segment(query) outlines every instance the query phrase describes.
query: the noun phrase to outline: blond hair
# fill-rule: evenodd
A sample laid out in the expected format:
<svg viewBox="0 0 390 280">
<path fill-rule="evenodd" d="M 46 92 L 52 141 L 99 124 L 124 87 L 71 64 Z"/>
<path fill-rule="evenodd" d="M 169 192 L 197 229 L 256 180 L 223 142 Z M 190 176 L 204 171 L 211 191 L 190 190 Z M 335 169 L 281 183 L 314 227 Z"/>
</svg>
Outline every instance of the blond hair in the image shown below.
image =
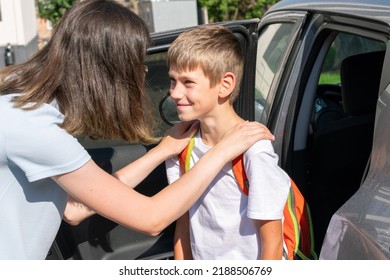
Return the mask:
<svg viewBox="0 0 390 280">
<path fill-rule="evenodd" d="M 236 85 L 229 99 L 232 104 L 238 96 L 243 70 L 243 53 L 239 42 L 233 33 L 228 29 L 222 26 L 216 25 L 202 25 L 190 30 L 182 33 L 171 45 L 168 51 L 167 62 L 169 67 L 174 67 L 181 71 L 187 70 L 192 71 L 200 67 L 203 71 L 205 75 L 210 81 L 210 87 L 216 86 L 221 80 L 224 74 L 231 71 L 236 77 Z"/>
</svg>

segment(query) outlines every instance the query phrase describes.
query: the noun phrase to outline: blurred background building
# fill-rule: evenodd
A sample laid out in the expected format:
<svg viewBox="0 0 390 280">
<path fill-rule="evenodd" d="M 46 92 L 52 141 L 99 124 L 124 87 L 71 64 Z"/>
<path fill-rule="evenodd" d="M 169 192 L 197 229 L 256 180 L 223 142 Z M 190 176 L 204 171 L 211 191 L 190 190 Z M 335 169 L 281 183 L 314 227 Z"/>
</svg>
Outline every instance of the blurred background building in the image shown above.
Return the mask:
<svg viewBox="0 0 390 280">
<path fill-rule="evenodd" d="M 138 13 L 140 17 L 144 19 L 149 28 L 150 32 L 159 32 L 178 28 L 198 25 L 198 15 L 197 4 L 196 0 L 138 0 Z"/>
<path fill-rule="evenodd" d="M 8 63 L 14 64 L 23 61 L 34 53 L 36 52 L 38 44 L 37 27 L 37 20 L 34 0 L 0 0 L 0 55 L 1 53 L 0 62 L 0 68 L 4 67 Z"/>
<path fill-rule="evenodd" d="M 36 0 L 0 0 L 0 68 L 12 64 L 21 63 L 31 56 L 48 41 L 51 35 L 52 27 L 50 22 L 38 16 L 37 4 Z M 151 32 L 155 32 L 184 27 L 197 25 L 198 21 L 197 0 L 116 0 L 120 3 L 132 10 L 143 18 Z"/>
</svg>

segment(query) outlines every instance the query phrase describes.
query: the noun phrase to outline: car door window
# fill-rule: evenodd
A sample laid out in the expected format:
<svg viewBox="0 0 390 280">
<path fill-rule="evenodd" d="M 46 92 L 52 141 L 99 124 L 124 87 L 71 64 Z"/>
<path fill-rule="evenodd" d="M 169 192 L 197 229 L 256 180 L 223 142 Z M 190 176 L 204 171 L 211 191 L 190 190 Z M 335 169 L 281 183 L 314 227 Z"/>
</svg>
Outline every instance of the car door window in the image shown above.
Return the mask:
<svg viewBox="0 0 390 280">
<path fill-rule="evenodd" d="M 338 33 L 328 51 L 323 64 L 319 79 L 313 112 L 312 125 L 312 130 L 315 131 L 325 126 L 329 122 L 345 116 L 341 93 L 341 79 L 340 75 L 342 62 L 345 58 L 360 54 L 385 50 L 385 43 L 365 37 L 347 33 Z"/>
<path fill-rule="evenodd" d="M 160 104 L 169 91 L 170 84 L 170 80 L 168 76 L 168 67 L 166 61 L 167 49 L 161 51 L 157 53 L 152 53 L 147 55 L 145 63 L 148 68 L 148 72 L 145 78 L 147 92 L 152 104 L 157 127 L 154 133 L 158 136 L 162 136 L 169 127 L 168 124 L 161 120 L 160 112 L 159 108 Z M 176 109 L 173 103 L 168 100 L 160 105 L 169 106 L 171 107 L 165 111 L 173 113 L 171 119 L 176 120 L 176 114 L 175 116 Z"/>
<path fill-rule="evenodd" d="M 260 121 L 264 123 L 268 117 L 268 116 L 272 101 L 269 96 L 271 87 L 277 70 L 281 67 L 281 63 L 286 52 L 287 48 L 295 33 L 296 25 L 292 23 L 277 23 L 265 26 L 261 31 L 258 42 L 256 64 L 255 91 L 255 120 Z"/>
</svg>

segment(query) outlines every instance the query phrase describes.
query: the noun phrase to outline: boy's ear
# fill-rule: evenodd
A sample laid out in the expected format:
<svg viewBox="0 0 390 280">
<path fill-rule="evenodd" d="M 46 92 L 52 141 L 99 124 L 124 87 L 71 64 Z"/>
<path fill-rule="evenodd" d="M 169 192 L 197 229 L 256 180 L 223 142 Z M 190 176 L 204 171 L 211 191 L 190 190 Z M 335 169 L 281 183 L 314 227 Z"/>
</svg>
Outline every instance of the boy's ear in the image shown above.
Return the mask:
<svg viewBox="0 0 390 280">
<path fill-rule="evenodd" d="M 226 72 L 222 78 L 221 85 L 220 83 L 219 97 L 222 98 L 229 96 L 231 94 L 235 87 L 236 82 L 236 78 L 234 74 L 231 72 Z"/>
</svg>

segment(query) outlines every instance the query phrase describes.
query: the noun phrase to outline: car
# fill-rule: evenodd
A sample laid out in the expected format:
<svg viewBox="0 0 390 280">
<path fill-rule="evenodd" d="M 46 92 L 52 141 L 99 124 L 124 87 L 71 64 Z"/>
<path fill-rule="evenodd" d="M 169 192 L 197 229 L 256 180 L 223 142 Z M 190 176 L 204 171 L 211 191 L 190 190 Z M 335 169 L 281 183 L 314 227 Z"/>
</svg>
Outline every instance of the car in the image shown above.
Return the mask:
<svg viewBox="0 0 390 280">
<path fill-rule="evenodd" d="M 232 30 L 240 42 L 245 58 L 245 69 L 239 97 L 234 105 L 239 115 L 245 119 L 258 121 L 267 125 L 276 138 L 273 144 L 281 166 L 296 183 L 308 202 L 312 217 L 316 251 L 320 259 L 390 259 L 390 42 L 390 2 L 382 0 L 283 0 L 270 8 L 261 19 L 240 20 L 217 23 Z M 63 222 L 47 259 L 172 259 L 174 223 L 165 229 L 160 235 L 153 237 L 125 228 L 98 215 L 94 215 L 77 226 L 71 226 Z M 152 44 L 148 51 L 146 62 L 149 70 L 146 79 L 148 93 L 155 110 L 155 118 L 158 123 L 155 134 L 162 135 L 177 119 L 175 106 L 168 96 L 170 81 L 167 74 L 166 53 L 172 41 L 189 27 L 151 34 Z M 80 137 L 81 142 L 100 166 L 111 173 L 146 153 L 153 146 L 145 146 L 139 143 L 128 143 L 108 141 L 96 141 Z M 167 185 L 164 163 L 137 187 L 137 191 L 151 196 Z"/>
</svg>

